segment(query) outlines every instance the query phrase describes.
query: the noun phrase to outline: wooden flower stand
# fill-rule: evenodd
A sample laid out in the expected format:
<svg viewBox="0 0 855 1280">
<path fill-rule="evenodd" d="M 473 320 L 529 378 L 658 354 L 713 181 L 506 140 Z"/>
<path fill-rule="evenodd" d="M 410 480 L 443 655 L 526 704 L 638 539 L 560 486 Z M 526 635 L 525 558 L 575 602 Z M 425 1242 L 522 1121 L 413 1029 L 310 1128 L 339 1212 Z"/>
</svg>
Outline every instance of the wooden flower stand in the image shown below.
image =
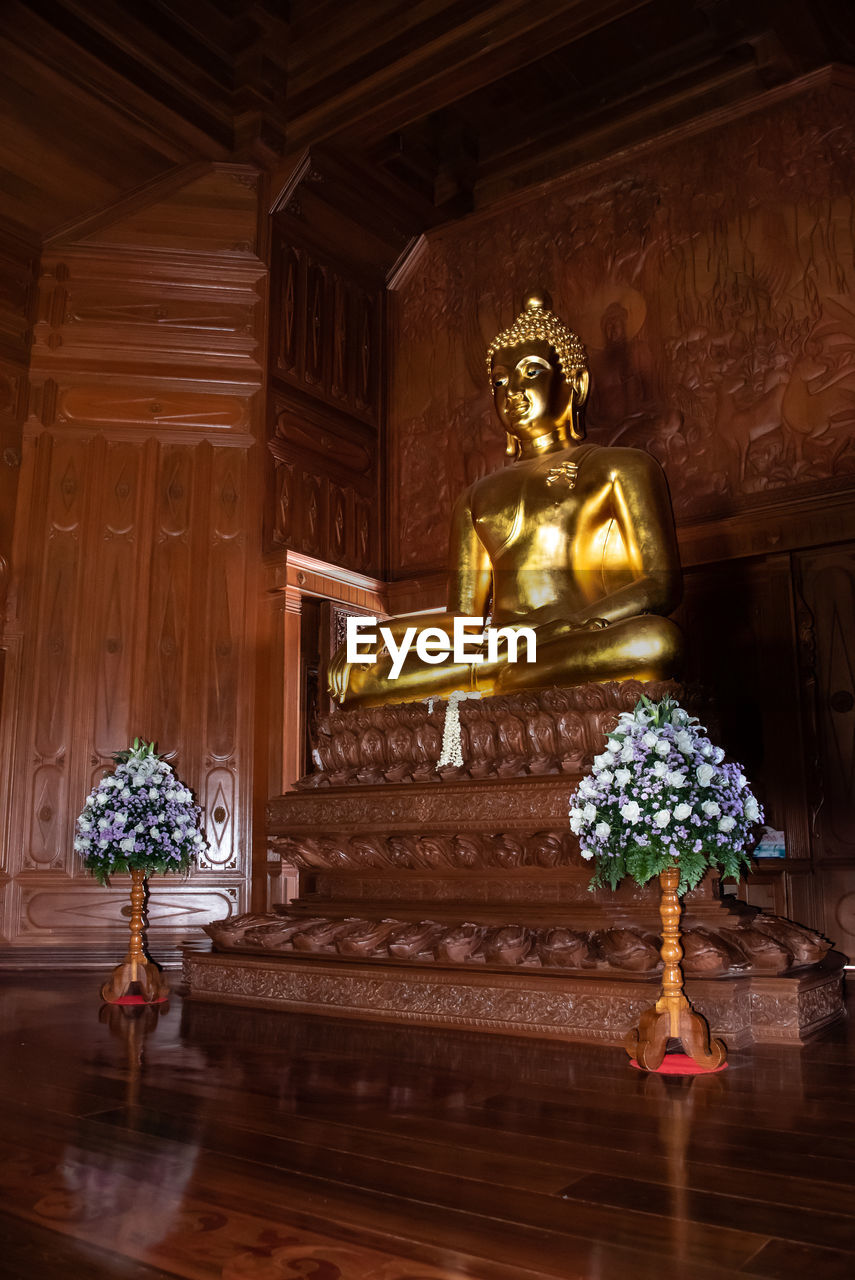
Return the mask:
<svg viewBox="0 0 855 1280">
<path fill-rule="evenodd" d="M 130 936 L 129 950 L 123 962 L 114 969 L 112 976 L 101 988 L 101 997 L 107 1003 L 116 1003 L 132 996 L 141 997 L 144 1003 L 154 1003 L 166 999 L 168 995 L 168 984 L 159 967 L 147 959 L 143 949 L 143 911 L 145 895 L 145 872 L 141 869 L 132 869 Z"/>
<path fill-rule="evenodd" d="M 655 1072 L 662 1064 L 670 1037 L 682 1041 L 683 1051 L 702 1068 L 714 1070 L 726 1063 L 726 1048 L 721 1040 L 711 1038 L 707 1020 L 693 1009 L 683 990 L 683 976 L 680 963 L 683 953 L 680 941 L 681 904 L 678 893 L 680 875 L 679 866 L 675 865 L 660 873 L 661 896 L 660 909 L 663 931 L 661 954 L 664 964 L 662 993 L 656 1003 L 642 1014 L 638 1027 L 629 1032 L 625 1041 L 626 1052 L 643 1069 Z"/>
</svg>

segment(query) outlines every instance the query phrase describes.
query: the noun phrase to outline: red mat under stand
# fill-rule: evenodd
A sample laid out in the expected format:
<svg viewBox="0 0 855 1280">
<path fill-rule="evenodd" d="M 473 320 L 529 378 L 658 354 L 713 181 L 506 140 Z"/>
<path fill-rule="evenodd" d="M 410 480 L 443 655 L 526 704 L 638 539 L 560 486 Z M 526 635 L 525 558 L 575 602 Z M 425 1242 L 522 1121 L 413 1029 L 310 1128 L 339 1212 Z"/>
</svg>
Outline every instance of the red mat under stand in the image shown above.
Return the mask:
<svg viewBox="0 0 855 1280">
<path fill-rule="evenodd" d="M 667 1054 L 658 1068 L 649 1074 L 687 1075 L 700 1074 L 711 1074 L 723 1071 L 728 1067 L 726 1062 L 713 1069 L 702 1067 L 686 1054 L 682 1053 Z M 630 1059 L 630 1066 L 643 1071 L 635 1059 Z"/>
<path fill-rule="evenodd" d="M 104 1002 L 109 1004 L 124 1005 L 145 1005 L 165 1003 L 168 1001 L 168 995 L 153 1001 L 146 1001 L 141 995 L 126 995 L 114 1000 Z"/>
</svg>

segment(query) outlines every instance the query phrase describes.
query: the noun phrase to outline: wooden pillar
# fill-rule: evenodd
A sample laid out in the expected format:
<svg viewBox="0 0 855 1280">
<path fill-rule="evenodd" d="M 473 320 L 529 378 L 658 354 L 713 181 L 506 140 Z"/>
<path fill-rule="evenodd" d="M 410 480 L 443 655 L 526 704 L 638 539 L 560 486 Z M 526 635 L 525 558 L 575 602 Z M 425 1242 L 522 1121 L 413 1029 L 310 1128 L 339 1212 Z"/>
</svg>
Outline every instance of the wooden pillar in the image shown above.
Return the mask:
<svg viewBox="0 0 855 1280">
<path fill-rule="evenodd" d="M 288 584 L 284 593 L 283 640 L 283 703 L 281 792 L 290 791 L 303 772 L 302 752 L 304 701 L 302 673 L 301 641 L 301 617 L 302 595 L 299 589 Z"/>
</svg>

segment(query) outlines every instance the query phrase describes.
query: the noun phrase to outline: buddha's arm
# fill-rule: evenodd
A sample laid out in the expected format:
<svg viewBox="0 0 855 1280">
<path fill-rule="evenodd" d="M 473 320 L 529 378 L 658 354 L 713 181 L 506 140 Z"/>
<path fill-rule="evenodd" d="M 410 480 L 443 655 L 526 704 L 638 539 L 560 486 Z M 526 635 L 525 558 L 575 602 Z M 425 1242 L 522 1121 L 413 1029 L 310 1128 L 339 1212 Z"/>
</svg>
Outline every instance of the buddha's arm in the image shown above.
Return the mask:
<svg viewBox="0 0 855 1280">
<path fill-rule="evenodd" d="M 440 627 L 452 635 L 454 618 L 458 616 L 483 617 L 488 603 L 491 583 L 491 568 L 487 554 L 477 535 L 467 491 L 455 505 L 450 532 L 449 553 L 448 604 L 446 609 L 427 613 L 394 616 L 383 620 L 383 626 L 389 628 L 396 642 L 402 639 L 408 628 L 415 626 L 419 628 Z"/>
<path fill-rule="evenodd" d="M 604 558 L 602 577 L 606 597 L 596 603 L 595 614 L 609 622 L 646 613 L 668 616 L 678 604 L 681 596 L 681 570 L 670 497 L 664 473 L 654 458 L 644 452 L 632 450 L 612 471 L 612 509 L 626 554 L 626 568 L 612 569 Z M 626 581 L 627 571 L 633 576 L 631 581 Z"/>
<path fill-rule="evenodd" d="M 488 602 L 492 578 L 489 560 L 475 530 L 468 494 L 464 494 L 455 507 L 450 536 L 450 559 L 448 605 L 445 610 L 411 615 L 401 615 L 382 619 L 382 627 L 388 628 L 395 644 L 401 644 L 409 630 L 411 643 L 415 631 L 431 627 L 440 628 L 452 639 L 454 632 L 454 618 L 459 615 L 484 618 Z M 351 694 L 353 664 L 347 662 L 345 645 L 341 645 L 331 660 L 327 680 L 329 692 L 340 702 L 344 702 Z M 381 642 L 379 661 L 370 668 L 357 666 L 357 682 L 363 686 L 372 680 L 378 686 L 370 691 L 374 699 L 384 687 L 392 687 L 387 678 L 390 661 L 386 648 Z M 416 665 L 411 655 L 400 682 L 401 696 L 422 696 L 414 690 L 412 680 L 407 679 L 407 668 Z M 429 667 L 428 672 L 436 673 L 437 668 Z"/>
<path fill-rule="evenodd" d="M 656 460 L 641 451 L 622 451 L 614 466 L 610 464 L 591 499 L 589 513 L 581 518 L 574 549 L 574 574 L 589 602 L 557 617 L 553 605 L 540 627 L 534 618 L 539 640 L 549 640 L 582 628 L 591 628 L 650 613 L 667 616 L 678 604 L 681 592 L 681 573 L 671 505 L 665 477 Z"/>
<path fill-rule="evenodd" d="M 491 565 L 486 551 L 478 536 L 471 506 L 471 490 L 467 490 L 456 503 L 451 524 L 449 548 L 449 565 L 447 614 L 452 616 L 484 617 L 488 606 L 492 581 Z"/>
</svg>

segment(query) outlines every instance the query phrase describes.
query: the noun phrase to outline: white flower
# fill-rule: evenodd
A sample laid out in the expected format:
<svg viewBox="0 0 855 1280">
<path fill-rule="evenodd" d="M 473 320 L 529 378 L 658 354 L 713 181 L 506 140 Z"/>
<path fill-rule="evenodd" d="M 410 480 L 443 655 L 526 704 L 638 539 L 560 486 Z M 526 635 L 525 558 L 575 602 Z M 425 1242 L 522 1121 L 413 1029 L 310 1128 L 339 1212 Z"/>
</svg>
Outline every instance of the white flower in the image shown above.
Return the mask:
<svg viewBox="0 0 855 1280">
<path fill-rule="evenodd" d="M 689 817 L 692 811 L 690 805 L 684 802 L 676 806 L 673 812 L 676 820 L 681 821 Z"/>
<path fill-rule="evenodd" d="M 74 850 L 81 851 L 89 846 L 90 841 L 81 837 L 75 837 L 73 844 Z"/>
<path fill-rule="evenodd" d="M 125 852 L 132 852 L 134 848 L 134 840 L 126 836 L 120 843 L 121 850 Z"/>
<path fill-rule="evenodd" d="M 671 816 L 670 810 L 666 809 L 662 809 L 654 814 L 654 823 L 660 828 L 664 828 L 669 824 Z"/>
<path fill-rule="evenodd" d="M 599 839 L 606 840 L 610 834 L 611 829 L 609 824 L 603 821 L 596 824 L 594 831 L 595 834 Z"/>
<path fill-rule="evenodd" d="M 570 810 L 570 827 L 574 834 L 579 835 L 584 825 L 584 816 L 581 808 L 575 808 Z"/>
<path fill-rule="evenodd" d="M 705 759 L 709 759 L 713 754 L 714 750 L 711 743 L 705 742 L 701 748 L 701 754 Z"/>
<path fill-rule="evenodd" d="M 717 802 L 708 800 L 703 802 L 701 806 L 704 813 L 707 817 L 716 817 L 720 815 L 721 811 L 720 805 Z"/>
<path fill-rule="evenodd" d="M 760 813 L 759 807 L 755 797 L 753 795 L 749 795 L 746 800 L 744 806 L 744 812 L 746 820 L 750 823 L 755 823 L 759 821 Z"/>
<path fill-rule="evenodd" d="M 585 777 L 580 784 L 578 791 L 580 796 L 590 799 L 594 798 L 597 794 L 597 787 L 590 777 Z"/>
<path fill-rule="evenodd" d="M 144 829 L 143 824 L 139 823 L 134 826 L 133 831 L 138 834 L 143 833 Z"/>
<path fill-rule="evenodd" d="M 81 817 L 79 821 L 79 825 L 82 831 L 89 832 L 92 828 L 92 823 L 88 819 Z"/>
<path fill-rule="evenodd" d="M 656 748 L 659 742 L 657 735 L 651 731 L 648 730 L 642 737 L 642 741 L 644 745 L 651 749 Z"/>
<path fill-rule="evenodd" d="M 655 748 L 655 753 L 661 757 L 667 757 L 670 753 L 671 748 L 669 742 L 663 739 L 658 741 Z"/>
<path fill-rule="evenodd" d="M 627 785 L 631 778 L 631 771 L 624 767 L 616 770 L 614 776 L 618 785 L 622 787 Z"/>
<path fill-rule="evenodd" d="M 620 816 L 627 822 L 631 824 L 637 823 L 641 817 L 641 811 L 637 802 L 633 801 L 629 801 L 620 806 Z"/>
<path fill-rule="evenodd" d="M 610 785 L 614 779 L 614 774 L 611 770 L 607 769 L 601 772 L 599 776 L 598 781 L 601 785 L 606 786 Z"/>
<path fill-rule="evenodd" d="M 133 776 L 132 782 L 134 787 L 141 787 L 145 785 L 146 779 L 145 775 L 139 772 Z"/>
<path fill-rule="evenodd" d="M 654 777 L 660 778 L 664 778 L 667 776 L 668 772 L 667 764 L 662 760 L 658 760 L 654 762 L 651 771 Z"/>
<path fill-rule="evenodd" d="M 161 834 L 158 828 L 153 826 L 150 830 L 150 837 L 156 840 L 161 838 Z"/>
<path fill-rule="evenodd" d="M 699 785 L 704 787 L 709 786 L 714 775 L 715 771 L 712 765 L 705 763 L 697 767 L 696 774 Z"/>
<path fill-rule="evenodd" d="M 712 756 L 714 763 L 721 763 L 724 759 L 725 753 L 721 747 L 714 747 Z"/>
<path fill-rule="evenodd" d="M 669 771 L 666 776 L 666 780 L 670 786 L 679 789 L 686 785 L 687 781 L 686 775 L 678 771 Z"/>
<path fill-rule="evenodd" d="M 99 830 L 103 830 L 107 828 L 110 824 L 107 818 L 101 817 L 98 821 L 98 826 Z"/>
<path fill-rule="evenodd" d="M 202 835 L 198 831 L 193 836 L 193 843 L 198 846 L 204 843 Z"/>
<path fill-rule="evenodd" d="M 166 800 L 169 801 L 176 799 L 176 793 L 173 787 L 166 791 L 165 796 Z"/>
<path fill-rule="evenodd" d="M 746 787 L 747 783 L 747 779 L 745 775 L 741 773 L 736 775 L 735 781 L 737 788 L 741 791 Z"/>
<path fill-rule="evenodd" d="M 590 823 L 595 821 L 597 816 L 597 810 L 593 804 L 588 803 L 584 806 L 583 815 L 586 823 Z"/>
<path fill-rule="evenodd" d="M 586 848 L 581 848 L 580 852 L 583 859 L 590 860 L 594 857 L 594 852 Z"/>
<path fill-rule="evenodd" d="M 98 793 L 95 797 L 95 803 L 101 806 L 106 805 L 108 797 L 105 793 Z"/>
<path fill-rule="evenodd" d="M 148 795 L 151 800 L 157 800 L 159 793 L 157 788 L 153 787 L 149 789 Z"/>
<path fill-rule="evenodd" d="M 624 763 L 629 763 L 633 761 L 635 757 L 634 745 L 631 738 L 627 738 L 623 743 L 620 755 L 620 760 Z"/>
<path fill-rule="evenodd" d="M 730 832 L 735 827 L 736 823 L 734 818 L 730 816 L 725 816 L 720 819 L 718 823 L 718 830 L 724 833 Z"/>
<path fill-rule="evenodd" d="M 128 812 L 119 810 L 114 815 L 114 821 L 117 825 L 124 826 L 128 819 Z"/>
<path fill-rule="evenodd" d="M 103 848 L 108 847 L 108 841 L 105 837 L 98 840 L 98 847 Z"/>
<path fill-rule="evenodd" d="M 183 837 L 183 833 L 179 827 L 175 827 L 172 832 L 172 838 L 176 841 L 180 841 Z"/>
<path fill-rule="evenodd" d="M 121 791 L 120 794 L 121 799 L 127 800 L 131 797 L 131 792 L 129 788 L 125 786 Z"/>
<path fill-rule="evenodd" d="M 683 729 L 675 734 L 675 744 L 680 752 L 685 755 L 691 755 L 693 748 L 693 739 L 691 734 L 687 730 Z"/>
</svg>

